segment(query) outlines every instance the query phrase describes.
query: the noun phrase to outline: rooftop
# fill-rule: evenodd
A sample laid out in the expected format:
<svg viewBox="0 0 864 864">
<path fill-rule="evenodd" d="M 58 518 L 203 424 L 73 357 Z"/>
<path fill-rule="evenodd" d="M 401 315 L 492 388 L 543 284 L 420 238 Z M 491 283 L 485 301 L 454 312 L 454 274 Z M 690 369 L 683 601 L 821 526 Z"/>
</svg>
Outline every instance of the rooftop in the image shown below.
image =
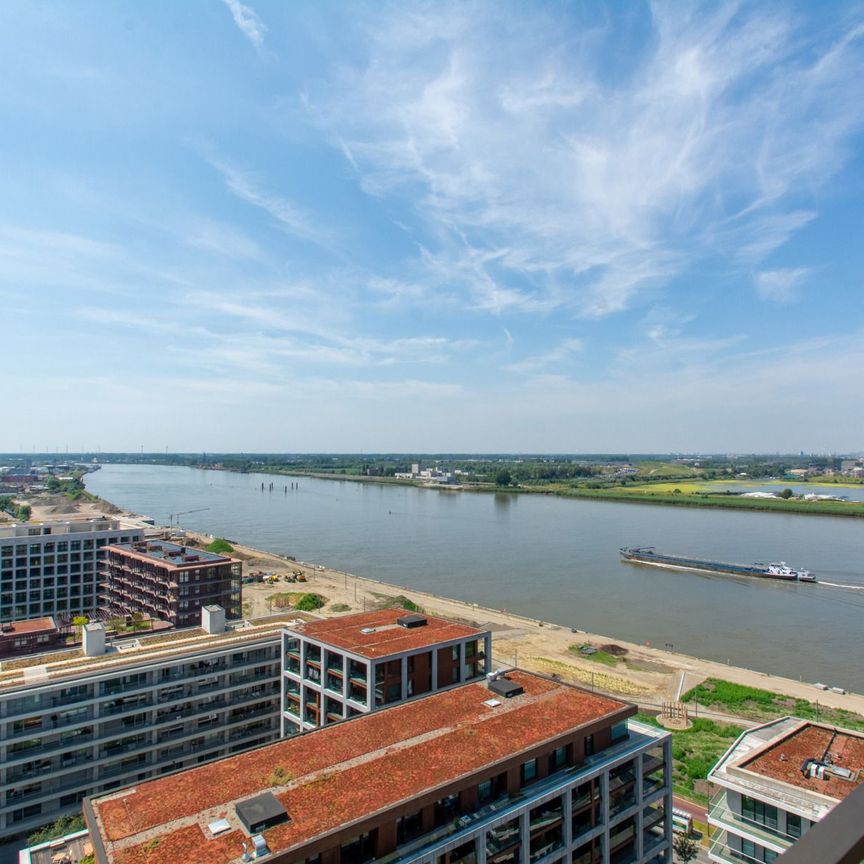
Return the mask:
<svg viewBox="0 0 864 864">
<path fill-rule="evenodd" d="M 0 539 L 10 539 L 79 533 L 85 533 L 101 531 L 134 530 L 138 527 L 130 524 L 128 520 L 112 517 L 100 516 L 89 518 L 83 518 L 79 515 L 70 515 L 68 519 L 58 519 L 44 522 L 34 521 L 23 523 L 16 523 L 0 526 Z"/>
<path fill-rule="evenodd" d="M 193 565 L 197 566 L 233 562 L 235 559 L 193 547 L 189 547 L 165 541 L 144 541 L 126 544 L 113 544 L 108 548 L 113 551 L 120 551 L 142 560 L 156 560 L 177 569 L 185 568 Z"/>
<path fill-rule="evenodd" d="M 0 627 L 0 638 L 5 637 L 13 637 L 28 634 L 47 632 L 53 632 L 58 629 L 53 617 L 37 618 L 3 623 Z"/>
<path fill-rule="evenodd" d="M 85 811 L 93 836 L 98 837 L 111 864 L 153 864 L 148 854 L 158 846 L 160 860 L 199 864 L 225 864 L 239 860 L 245 835 L 235 805 L 266 790 L 273 793 L 291 819 L 266 831 L 267 844 L 274 853 L 284 852 L 447 785 L 547 742 L 551 743 L 576 728 L 602 720 L 614 723 L 635 713 L 635 706 L 523 672 L 512 672 L 512 678 L 525 688 L 523 695 L 496 701 L 484 683 L 470 684 L 356 718 L 166 777 L 157 779 L 85 802 Z M 219 818 L 228 820 L 231 829 L 214 837 L 207 826 Z"/>
<path fill-rule="evenodd" d="M 740 737 L 712 771 L 709 779 L 726 780 L 758 796 L 771 798 L 816 820 L 820 819 L 839 801 L 851 794 L 864 780 L 864 734 L 792 718 L 784 718 L 746 732 Z M 822 777 L 806 776 L 803 768 L 808 759 L 828 766 Z"/>
<path fill-rule="evenodd" d="M 405 627 L 397 623 L 398 619 L 406 617 L 405 609 L 386 609 L 322 620 L 318 620 L 290 628 L 303 636 L 370 659 L 379 659 L 408 651 L 473 637 L 480 638 L 487 632 L 473 627 L 426 615 L 421 616 L 426 620 L 426 625 Z"/>
<path fill-rule="evenodd" d="M 80 648 L 37 654 L 0 663 L 0 693 L 11 689 L 43 685 L 69 678 L 105 674 L 117 669 L 138 664 L 167 661 L 178 655 L 218 649 L 225 645 L 242 647 L 244 643 L 251 642 L 267 637 L 277 638 L 286 624 L 304 620 L 307 616 L 302 613 L 284 614 L 238 622 L 222 633 L 208 634 L 198 627 L 175 630 L 166 633 L 140 636 L 110 645 L 106 654 L 89 657 L 85 656 Z"/>
</svg>

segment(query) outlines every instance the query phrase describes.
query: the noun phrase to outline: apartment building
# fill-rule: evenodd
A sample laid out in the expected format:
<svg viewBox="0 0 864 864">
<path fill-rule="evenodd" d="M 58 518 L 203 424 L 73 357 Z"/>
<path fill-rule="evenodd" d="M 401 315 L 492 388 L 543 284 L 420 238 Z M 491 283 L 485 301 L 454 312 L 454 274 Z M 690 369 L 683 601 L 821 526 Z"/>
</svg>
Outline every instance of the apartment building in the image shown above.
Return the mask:
<svg viewBox="0 0 864 864">
<path fill-rule="evenodd" d="M 715 862 L 770 864 L 864 782 L 864 734 L 788 717 L 748 730 L 739 737 L 708 775 L 708 779 L 719 788 L 709 804 L 709 824 L 711 832 L 710 859 Z"/>
<path fill-rule="evenodd" d="M 64 643 L 64 635 L 52 617 L 47 617 L 14 622 L 8 622 L 0 624 L 0 661 L 9 657 L 21 656 L 33 653 L 41 653 L 51 649 L 61 647 Z"/>
<path fill-rule="evenodd" d="M 106 548 L 100 595 L 100 607 L 111 615 L 126 615 L 138 612 L 169 622 L 178 628 L 193 626 L 200 620 L 202 607 L 215 604 L 224 608 L 229 619 L 240 619 L 242 606 L 241 599 L 242 564 L 239 560 L 170 542 L 150 540 L 127 544 L 116 544 Z"/>
<path fill-rule="evenodd" d="M 387 609 L 300 624 L 286 629 L 283 634 L 282 733 L 288 735 L 322 726 L 477 679 L 488 672 L 491 654 L 491 634 L 487 631 L 422 614 L 409 613 L 400 609 Z"/>
<path fill-rule="evenodd" d="M 390 864 L 414 862 L 426 864 L 668 864 L 671 860 L 671 751 L 669 734 L 631 721 L 635 706 L 525 672 L 515 671 L 495 681 L 477 681 L 312 731 L 224 760 L 84 801 L 84 812 L 98 864 L 148 861 L 157 849 L 159 861 L 181 861 L 185 864 L 234 864 L 264 855 L 275 864 Z"/>
<path fill-rule="evenodd" d="M 98 606 L 99 572 L 106 546 L 113 543 L 129 543 L 143 540 L 144 529 L 115 519 L 95 518 L 41 523 L 26 523 L 0 526 L 0 622 L 51 616 L 71 616 L 93 612 Z"/>
<path fill-rule="evenodd" d="M 280 643 L 284 617 L 228 626 L 222 609 L 213 606 L 203 611 L 203 627 L 107 643 L 101 623 L 85 627 L 83 650 L 40 656 L 4 662 L 0 674 L 0 837 L 27 832 L 65 814 L 80 812 L 82 798 L 271 742 L 279 737 Z"/>
</svg>

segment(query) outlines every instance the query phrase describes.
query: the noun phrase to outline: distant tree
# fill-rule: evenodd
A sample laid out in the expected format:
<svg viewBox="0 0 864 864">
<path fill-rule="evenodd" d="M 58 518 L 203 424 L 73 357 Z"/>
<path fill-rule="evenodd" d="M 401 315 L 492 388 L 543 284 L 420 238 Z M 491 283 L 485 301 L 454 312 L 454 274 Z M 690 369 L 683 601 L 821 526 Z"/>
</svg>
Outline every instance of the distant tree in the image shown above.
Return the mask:
<svg viewBox="0 0 864 864">
<path fill-rule="evenodd" d="M 697 857 L 698 853 L 698 846 L 696 842 L 687 835 L 683 834 L 674 835 L 673 842 L 673 848 L 677 861 L 681 864 L 687 864 Z"/>
<path fill-rule="evenodd" d="M 794 493 L 792 489 L 786 488 L 780 493 L 780 497 L 787 500 L 793 497 Z"/>
<path fill-rule="evenodd" d="M 501 469 L 496 472 L 494 479 L 497 486 L 505 487 L 511 485 L 512 480 L 512 476 L 510 471 L 506 469 Z"/>
</svg>

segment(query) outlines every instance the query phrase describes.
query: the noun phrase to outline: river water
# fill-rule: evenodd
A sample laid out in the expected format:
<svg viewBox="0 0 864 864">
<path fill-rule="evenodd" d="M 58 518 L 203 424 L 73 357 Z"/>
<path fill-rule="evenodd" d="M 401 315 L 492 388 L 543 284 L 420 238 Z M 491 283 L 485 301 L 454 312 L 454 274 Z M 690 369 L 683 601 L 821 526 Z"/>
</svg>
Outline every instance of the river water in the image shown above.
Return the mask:
<svg viewBox="0 0 864 864">
<path fill-rule="evenodd" d="M 538 495 L 459 493 L 411 487 L 142 465 L 108 465 L 87 477 L 87 488 L 118 506 L 168 522 L 169 514 L 198 510 L 179 517 L 181 526 L 366 576 L 631 641 L 674 646 L 674 650 L 753 669 L 864 692 L 861 639 L 864 616 L 864 520 L 773 514 L 558 498 Z M 794 567 L 810 569 L 830 585 L 789 584 L 748 578 L 678 572 L 622 563 L 617 550 L 623 545 L 652 545 L 663 551 L 736 562 L 785 560 Z"/>
</svg>

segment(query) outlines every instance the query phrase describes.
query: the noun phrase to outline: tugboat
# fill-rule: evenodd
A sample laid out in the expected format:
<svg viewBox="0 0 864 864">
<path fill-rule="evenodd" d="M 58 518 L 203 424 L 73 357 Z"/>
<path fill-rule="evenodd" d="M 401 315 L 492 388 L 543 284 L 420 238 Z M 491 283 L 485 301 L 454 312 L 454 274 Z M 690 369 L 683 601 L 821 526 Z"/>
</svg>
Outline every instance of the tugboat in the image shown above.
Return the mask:
<svg viewBox="0 0 864 864">
<path fill-rule="evenodd" d="M 658 553 L 654 547 L 622 547 L 619 552 L 624 560 L 634 563 L 688 571 L 750 576 L 760 578 L 813 583 L 817 581 L 815 575 L 810 571 L 791 568 L 784 562 L 765 564 L 757 563 L 746 565 L 698 559 Z"/>
</svg>

